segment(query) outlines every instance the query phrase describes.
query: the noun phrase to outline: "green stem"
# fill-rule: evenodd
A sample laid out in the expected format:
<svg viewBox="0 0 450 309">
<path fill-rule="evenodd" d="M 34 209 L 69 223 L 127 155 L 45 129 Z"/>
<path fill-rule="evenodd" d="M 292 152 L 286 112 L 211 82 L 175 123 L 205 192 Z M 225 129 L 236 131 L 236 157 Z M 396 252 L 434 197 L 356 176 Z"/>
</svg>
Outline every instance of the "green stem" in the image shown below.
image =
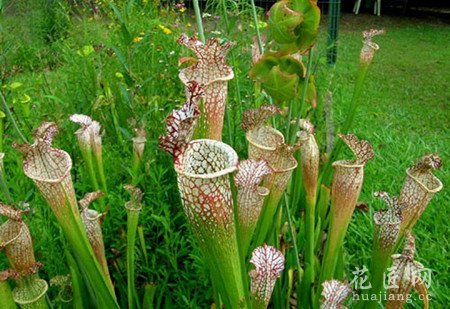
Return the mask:
<svg viewBox="0 0 450 309">
<path fill-rule="evenodd" d="M 84 309 L 87 305 L 87 301 L 84 296 L 86 293 L 86 288 L 80 277 L 81 275 L 75 260 L 68 250 L 65 253 L 67 259 L 71 277 L 73 296 L 73 301 L 72 305 L 74 309 Z"/>
<path fill-rule="evenodd" d="M 342 245 L 344 239 L 345 233 L 344 231 L 336 231 L 333 228 L 329 230 L 328 237 L 325 247 L 324 256 L 322 263 L 322 268 L 320 276 L 320 284 L 327 280 L 332 279 L 334 274 L 337 261 L 337 251 Z"/>
<path fill-rule="evenodd" d="M 222 12 L 225 23 L 226 29 L 227 34 L 229 34 L 229 30 L 231 29 L 229 29 L 228 14 L 227 9 L 226 0 L 222 0 L 221 3 L 223 11 L 224 12 Z"/>
<path fill-rule="evenodd" d="M 237 233 L 240 231 L 240 227 L 238 215 L 239 212 L 237 200 L 237 189 L 235 185 L 235 182 L 233 174 L 230 174 L 230 187 L 232 195 L 233 206 L 234 220 L 236 232 L 235 235 L 236 244 L 238 248 L 239 256 L 239 263 L 242 282 L 243 292 L 247 306 L 247 308 L 250 308 L 250 297 L 248 289 L 248 277 L 245 265 L 245 257 L 247 252 L 244 252 L 243 244 L 239 241 L 239 237 L 237 237 Z"/>
<path fill-rule="evenodd" d="M 17 308 L 12 296 L 11 290 L 9 285 L 8 282 L 4 281 L 0 281 L 0 308 L 7 309 L 13 309 Z"/>
<path fill-rule="evenodd" d="M 132 180 L 131 184 L 134 186 L 136 186 L 138 182 L 139 178 L 140 171 L 141 167 L 141 160 L 137 154 L 133 151 L 132 169 L 131 174 L 132 172 Z"/>
<path fill-rule="evenodd" d="M 296 138 L 296 128 L 298 128 L 301 119 L 303 115 L 303 110 L 305 105 L 307 93 L 308 86 L 311 73 L 312 62 L 313 58 L 314 47 L 311 49 L 308 54 L 307 65 L 306 74 L 302 90 L 302 94 L 300 104 L 300 108 L 299 108 L 295 123 L 293 132 L 290 137 L 290 143 L 292 146 L 295 142 Z M 289 138 L 289 136 L 286 137 Z"/>
<path fill-rule="evenodd" d="M 225 105 L 225 117 L 227 120 L 228 137 L 228 141 L 232 148 L 233 146 L 234 148 L 234 141 L 233 136 L 236 136 L 234 129 L 232 129 L 236 126 L 232 126 L 231 123 L 230 111 L 228 109 L 228 105 Z M 226 2 L 225 0 L 222 0 L 223 14 L 225 22 L 225 28 L 228 35 L 228 20 Z M 234 79 L 236 82 L 237 78 L 235 75 Z M 234 57 L 232 57 L 232 60 L 234 60 Z M 238 99 L 237 102 L 241 102 Z"/>
<path fill-rule="evenodd" d="M 213 294 L 214 303 L 216 308 L 222 308 L 222 304 L 219 291 L 216 285 L 216 279 L 213 278 L 213 273 L 211 273 L 211 280 L 212 284 Z"/>
<path fill-rule="evenodd" d="M 259 28 L 257 12 L 256 13 L 256 8 L 254 0 L 251 0 L 252 13 L 253 19 L 254 24 L 257 37 L 257 40 L 260 53 L 263 54 L 264 52 L 264 48 L 262 42 L 262 40 Z"/>
<path fill-rule="evenodd" d="M 59 205 L 65 211 L 58 214 L 57 219 L 66 237 L 79 269 L 92 296 L 92 299 L 97 301 L 97 306 L 103 308 L 119 308 L 114 291 L 114 288 L 109 278 L 106 277 L 94 253 L 87 236 L 79 214 L 73 210 L 68 193 L 66 191 L 66 201 L 65 205 Z"/>
<path fill-rule="evenodd" d="M 4 175 L 5 175 L 4 173 L 3 166 L 0 166 L 0 187 L 7 200 L 9 204 L 13 204 L 13 200 L 10 194 L 9 188 L 5 178 Z M 3 162 L 0 163 L 3 164 Z"/>
<path fill-rule="evenodd" d="M 291 122 L 292 118 L 293 110 L 293 106 L 295 101 L 296 100 L 292 99 L 289 104 L 288 116 L 286 126 L 286 136 L 289 137 L 290 135 Z M 294 131 L 295 133 L 295 129 L 294 127 Z"/>
<path fill-rule="evenodd" d="M 281 196 L 279 192 L 271 191 L 264 204 L 261 212 L 260 217 L 256 231 L 256 241 L 255 245 L 257 246 L 262 245 L 267 238 L 269 234 L 270 230 L 272 230 L 274 226 L 276 211 L 277 213 L 278 206 Z"/>
<path fill-rule="evenodd" d="M 17 124 L 12 115 L 8 106 L 5 98 L 1 92 L 0 91 L 0 96 L 2 103 L 2 105 L 8 119 L 11 123 L 19 136 L 24 143 L 28 144 L 28 142 L 27 140 L 21 132 Z"/>
<path fill-rule="evenodd" d="M 321 223 L 320 230 L 323 230 L 324 227 L 326 227 L 326 219 L 329 208 L 330 200 L 330 188 L 329 188 L 322 184 L 320 190 L 319 195 L 319 199 L 317 203 L 317 211 L 318 219 L 319 217 Z"/>
<path fill-rule="evenodd" d="M 142 307 L 148 309 L 152 309 L 154 308 L 153 301 L 156 290 L 156 285 L 150 284 L 146 284 L 146 285 L 144 288 L 144 295 Z"/>
<path fill-rule="evenodd" d="M 348 133 L 352 125 L 359 106 L 358 101 L 361 96 L 364 84 L 367 74 L 370 65 L 364 64 L 360 64 L 358 70 L 354 89 L 348 112 L 342 128 L 340 132 L 344 134 Z M 331 179 L 332 163 L 340 152 L 344 144 L 341 140 L 337 141 L 332 150 L 320 178 L 322 182 L 327 185 L 330 183 Z"/>
<path fill-rule="evenodd" d="M 136 304 L 139 304 L 136 291 L 135 284 L 135 244 L 136 234 L 139 216 L 139 210 L 127 210 L 127 216 L 128 214 L 127 223 L 127 281 L 128 303 L 128 308 L 131 309 L 135 308 Z"/>
<path fill-rule="evenodd" d="M 99 187 L 94 168 L 92 152 L 89 148 L 91 147 L 86 147 L 80 143 L 80 148 L 83 159 L 85 162 L 88 173 L 91 180 L 91 184 L 93 188 L 93 192 L 99 190 Z"/>
<path fill-rule="evenodd" d="M 357 80 L 356 78 L 355 86 L 352 98 L 349 112 L 343 126 L 342 133 L 346 134 L 352 125 L 355 117 L 357 108 L 359 105 L 358 106 L 358 101 L 361 95 L 368 70 L 369 66 L 366 64 L 360 64 L 357 75 Z"/>
<path fill-rule="evenodd" d="M 315 277 L 315 268 L 314 264 L 315 258 L 314 254 L 315 240 L 315 196 L 307 196 L 306 201 L 305 224 L 305 275 L 302 282 L 302 296 L 300 300 L 302 304 L 302 308 L 307 308 L 311 306 L 314 298 L 311 287 Z"/>
<path fill-rule="evenodd" d="M 89 291 L 93 294 L 93 298 L 98 301 L 99 307 L 106 308 L 119 308 L 115 296 L 113 287 L 105 276 L 93 252 L 84 230 L 80 222 L 74 222 L 69 226 L 62 226 L 64 232 L 71 247 L 79 268 L 88 285 Z"/>
<path fill-rule="evenodd" d="M 236 126 L 231 124 L 230 113 L 228 109 L 228 104 L 226 108 L 226 113 L 229 136 L 230 144 L 233 147 L 235 143 L 236 132 L 235 130 Z M 240 108 L 239 109 L 241 115 L 243 114 L 242 105 L 242 101 L 240 95 L 240 88 L 239 77 L 236 73 L 233 79 L 235 90 L 235 102 L 238 102 Z M 222 0 L 222 4 L 225 27 L 228 36 L 230 34 L 229 29 L 228 13 L 227 12 L 226 0 Z M 233 64 L 236 64 L 236 59 L 233 51 L 231 54 L 231 59 Z M 232 118 L 235 124 L 237 117 L 234 109 L 234 115 Z"/>
<path fill-rule="evenodd" d="M 302 170 L 300 166 L 293 171 L 291 179 L 291 183 L 288 188 L 288 194 L 290 202 L 290 205 L 293 205 L 291 210 L 293 213 L 297 213 L 301 198 L 305 195 L 305 192 L 303 184 Z M 301 162 L 301 155 L 299 150 L 294 153 L 294 157 L 297 162 Z"/>
<path fill-rule="evenodd" d="M 0 118 L 0 152 L 3 152 L 3 148 L 4 132 L 4 119 L 2 118 Z"/>
<path fill-rule="evenodd" d="M 205 43 L 205 37 L 204 33 L 202 20 L 201 13 L 198 0 L 193 0 L 193 3 L 195 15 L 197 26 L 199 37 L 202 42 Z"/>
<path fill-rule="evenodd" d="M 373 241 L 372 258 L 370 273 L 371 277 L 370 284 L 371 282 L 371 287 L 369 295 L 379 295 L 383 291 L 384 287 L 385 272 L 389 265 L 391 260 L 391 256 L 394 251 L 395 243 L 390 246 L 386 247 L 382 246 L 381 240 L 377 239 L 379 235 L 376 233 Z M 370 309 L 374 309 L 379 308 L 379 303 L 375 300 L 368 300 L 370 301 L 365 303 L 364 308 Z"/>
<path fill-rule="evenodd" d="M 234 147 L 233 142 L 233 135 L 234 135 L 232 131 L 231 119 L 229 110 L 227 104 L 225 107 L 225 116 L 227 123 L 228 139 L 228 143 L 233 147 Z"/>
<path fill-rule="evenodd" d="M 139 240 L 141 247 L 142 253 L 144 257 L 145 265 L 147 267 L 149 267 L 148 259 L 148 255 L 146 249 L 147 248 L 145 244 L 145 240 L 143 228 L 144 227 L 140 226 L 138 228 L 138 234 Z"/>
<path fill-rule="evenodd" d="M 107 189 L 107 185 L 106 178 L 104 172 L 104 168 L 103 163 L 102 154 L 101 150 L 97 152 L 94 151 L 93 156 L 95 161 L 97 172 L 99 176 L 100 180 L 100 186 L 103 193 L 107 194 L 108 190 Z"/>
<path fill-rule="evenodd" d="M 289 228 L 292 236 L 292 240 L 295 257 L 295 260 L 297 268 L 298 279 L 297 291 L 297 295 L 299 295 L 300 290 L 300 286 L 302 270 L 299 257 L 299 251 L 297 246 L 297 242 L 296 235 L 288 203 L 288 198 L 286 193 L 284 193 L 285 205 Z M 290 297 L 290 295 L 287 296 Z"/>
</svg>

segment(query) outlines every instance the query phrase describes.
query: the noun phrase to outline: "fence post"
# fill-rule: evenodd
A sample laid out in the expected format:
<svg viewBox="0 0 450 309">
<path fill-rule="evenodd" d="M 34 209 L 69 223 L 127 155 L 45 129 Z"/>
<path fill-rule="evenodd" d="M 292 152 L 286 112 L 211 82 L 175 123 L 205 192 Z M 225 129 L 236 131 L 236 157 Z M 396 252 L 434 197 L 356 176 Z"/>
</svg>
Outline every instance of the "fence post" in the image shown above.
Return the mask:
<svg viewBox="0 0 450 309">
<path fill-rule="evenodd" d="M 328 24 L 327 57 L 327 63 L 333 66 L 336 62 L 337 56 L 337 43 L 339 28 L 340 11 L 341 5 L 341 0 L 330 0 L 328 10 Z"/>
</svg>

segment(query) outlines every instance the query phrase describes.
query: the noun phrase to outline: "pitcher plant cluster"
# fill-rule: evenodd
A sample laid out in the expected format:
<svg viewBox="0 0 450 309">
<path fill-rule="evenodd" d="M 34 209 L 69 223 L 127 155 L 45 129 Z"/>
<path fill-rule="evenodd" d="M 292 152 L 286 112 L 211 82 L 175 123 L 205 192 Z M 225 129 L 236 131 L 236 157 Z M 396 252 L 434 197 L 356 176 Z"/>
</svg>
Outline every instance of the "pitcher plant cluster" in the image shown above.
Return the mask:
<svg viewBox="0 0 450 309">
<path fill-rule="evenodd" d="M 183 34 L 178 40 L 186 55 L 180 59 L 179 79 L 185 89 L 186 101 L 179 109 L 174 109 L 166 119 L 166 133 L 159 137 L 159 146 L 172 156 L 183 210 L 210 274 L 215 308 L 344 308 L 345 304 L 362 308 L 378 308 L 378 301 L 348 301 L 350 295 L 387 293 L 391 297 L 382 305 L 386 308 L 404 308 L 406 296 L 414 289 L 422 295 L 427 295 L 427 288 L 420 279 L 412 276 L 412 272 L 425 267 L 414 259 L 415 241 L 412 230 L 434 195 L 442 189 L 442 182 L 433 175 L 433 170 L 441 167 L 441 159 L 435 154 L 426 155 L 406 171 L 406 178 L 398 198 L 377 191 L 374 196 L 385 201 L 388 208 L 374 213 L 373 247 L 370 271 L 371 291 L 352 290 L 345 274 L 345 241 L 364 181 L 364 170 L 376 154 L 370 143 L 349 132 L 356 114 L 364 80 L 378 46 L 372 39 L 385 31 L 376 29 L 364 32 L 358 72 L 351 106 L 338 136 L 340 140 L 328 156 L 324 156 L 315 134 L 315 125 L 307 118 L 317 107 L 317 96 L 311 64 L 319 28 L 320 10 L 314 0 L 280 0 L 269 11 L 267 39 L 263 39 L 255 22 L 258 35 L 252 48 L 253 64 L 248 74 L 255 83 L 255 107 L 242 113 L 241 128 L 247 143 L 247 149 L 235 149 L 222 141 L 228 105 L 228 84 L 234 77 L 233 67 L 228 64 L 227 55 L 235 44 L 214 38 L 204 40 Z M 118 308 L 116 282 L 111 277 L 102 234 L 102 221 L 108 219 L 105 200 L 109 193 L 102 155 L 102 130 L 99 122 L 86 115 L 74 114 L 68 118 L 81 126 L 75 133 L 84 167 L 93 190 L 78 201 L 71 176 L 72 160 L 68 153 L 51 145 L 59 127 L 54 122 L 44 122 L 34 131 L 34 142 L 14 145 L 23 155 L 23 172 L 33 182 L 48 204 L 64 235 L 69 249 L 64 254 L 71 272 L 52 279 L 49 284 L 60 289 L 60 299 L 78 308 Z M 0 226 L 0 248 L 6 255 L 11 267 L 0 272 L 0 307 L 49 308 L 45 295 L 49 285 L 37 273 L 43 265 L 35 259 L 31 234 L 24 220 L 27 212 L 16 205 L 0 204 L 0 214 L 7 219 Z M 131 200 L 124 205 L 127 218 L 126 243 L 127 308 L 143 308 L 135 277 L 135 246 L 139 215 L 142 210 L 143 191 L 138 186 L 147 138 L 145 128 L 137 128 L 132 143 L 131 184 L 125 186 Z M 396 287 L 383 292 L 383 275 L 390 266 L 394 270 Z M 344 144 L 354 155 L 340 160 Z M 394 254 L 404 240 L 406 246 L 402 254 Z M 197 14 L 197 24 L 201 26 L 201 15 Z M 428 301 L 424 299 L 424 308 L 428 308 Z M 238 153 L 248 153 L 240 159 Z"/>
<path fill-rule="evenodd" d="M 246 159 L 239 160 L 235 151 L 221 140 L 226 107 L 227 81 L 233 78 L 233 72 L 224 58 L 233 44 L 229 43 L 220 44 L 217 39 L 211 38 L 204 42 L 196 37 L 181 36 L 178 42 L 193 51 L 197 58 L 183 57 L 179 77 L 186 87 L 187 101 L 179 110 L 174 110 L 167 118 L 167 134 L 160 137 L 160 146 L 173 156 L 180 194 L 185 212 L 209 268 L 214 288 L 216 305 L 234 308 L 266 308 L 270 302 L 277 308 L 287 307 L 294 298 L 298 308 L 337 308 L 354 292 L 346 282 L 342 265 L 344 240 L 363 185 L 365 165 L 375 156 L 371 144 L 347 132 L 357 111 L 359 84 L 355 88 L 351 111 L 343 127 L 344 133 L 338 135 L 354 154 L 355 158 L 330 162 L 340 151 L 335 152 L 325 164 L 321 159 L 320 148 L 315 137 L 313 124 L 303 117 L 316 107 L 316 92 L 311 68 L 305 63 L 311 56 L 317 35 L 320 13 L 314 1 L 279 1 L 270 9 L 268 41 L 264 43 L 260 36 L 253 47 L 253 65 L 249 73 L 264 98 L 258 101 L 268 101 L 243 113 L 241 126 L 245 133 L 248 146 Z M 372 267 L 373 293 L 379 293 L 382 287 L 383 273 L 392 262 L 391 256 L 404 234 L 408 233 L 428 201 L 419 207 L 405 202 L 404 192 L 412 179 L 408 178 L 400 198 L 391 198 L 383 192 L 375 194 L 387 202 L 389 209 L 375 213 Z M 363 82 L 378 45 L 371 40 L 385 30 L 370 30 L 363 33 L 363 44 L 360 57 L 359 83 Z M 331 182 L 327 182 L 326 163 L 333 169 Z M 267 263 L 256 263 L 258 255 L 267 258 Z M 418 168 L 411 168 L 407 174 L 418 174 Z M 299 186 L 303 186 L 303 193 L 298 196 Z M 433 178 L 427 169 L 430 185 Z M 364 307 L 368 304 L 356 304 Z"/>
</svg>

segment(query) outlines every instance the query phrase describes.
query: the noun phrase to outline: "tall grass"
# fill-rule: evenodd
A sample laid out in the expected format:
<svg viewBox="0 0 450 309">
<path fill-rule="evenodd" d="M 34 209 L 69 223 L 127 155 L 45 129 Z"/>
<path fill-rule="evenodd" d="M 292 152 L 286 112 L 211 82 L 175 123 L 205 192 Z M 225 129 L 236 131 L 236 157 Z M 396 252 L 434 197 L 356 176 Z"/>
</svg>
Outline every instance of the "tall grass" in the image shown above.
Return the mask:
<svg viewBox="0 0 450 309">
<path fill-rule="evenodd" d="M 192 237 L 181 209 L 170 159 L 157 149 L 156 141 L 164 128 L 163 119 L 170 110 L 184 102 L 183 87 L 177 77 L 177 61 L 187 53 L 174 42 L 181 32 L 196 32 L 192 11 L 183 13 L 170 7 L 155 8 L 152 1 L 131 1 L 102 7 L 100 18 L 94 19 L 90 7 L 78 7 L 75 12 L 59 3 L 30 1 L 11 6 L 7 3 L 4 7 L 0 53 L 2 91 L 21 132 L 30 140 L 32 130 L 43 120 L 57 120 L 62 128 L 61 136 L 54 142 L 70 153 L 73 159 L 75 188 L 79 197 L 93 189 L 78 150 L 73 132 L 75 127 L 67 121 L 67 115 L 75 113 L 85 113 L 100 121 L 104 129 L 104 165 L 109 192 L 106 204 L 107 214 L 103 227 L 107 257 L 121 308 L 125 307 L 127 298 L 126 261 L 126 212 L 122 206 L 128 199 L 121 187 L 132 180 L 132 146 L 133 129 L 142 125 L 148 128 L 147 145 L 142 167 L 143 175 L 138 185 L 145 189 L 144 207 L 139 223 L 145 242 L 136 242 L 136 287 L 139 300 L 143 298 L 146 286 L 155 286 L 154 306 L 206 307 L 211 303 L 213 291 L 209 283 L 209 276 L 200 252 Z M 370 254 L 371 213 L 382 204 L 372 201 L 371 192 L 377 190 L 397 190 L 402 178 L 403 169 L 423 153 L 448 149 L 448 140 L 435 138 L 449 133 L 442 125 L 446 120 L 442 94 L 445 90 L 442 82 L 430 82 L 446 75 L 439 63 L 445 60 L 445 53 L 440 50 L 438 42 L 446 38 L 446 25 L 418 23 L 414 26 L 388 18 L 381 20 L 368 19 L 370 23 L 388 27 L 388 33 L 378 41 L 381 47 L 362 93 L 360 110 L 353 127 L 359 135 L 374 142 L 377 156 L 368 171 L 361 199 L 369 202 L 370 213 L 355 212 L 356 221 L 350 224 L 345 256 L 349 262 L 345 272 L 351 276 L 352 267 L 367 261 Z M 252 24 L 250 6 L 221 1 L 219 5 L 237 7 L 236 12 L 244 10 L 244 17 L 230 13 L 226 19 L 221 6 L 209 12 L 222 18 L 215 22 L 212 17 L 205 17 L 206 37 L 212 36 L 210 30 L 221 31 L 220 37 L 238 43 L 228 59 L 235 71 L 235 79 L 230 82 L 228 110 L 230 125 L 225 128 L 224 140 L 235 148 L 241 157 L 245 157 L 245 136 L 238 126 L 243 110 L 255 107 L 254 84 L 246 77 L 250 66 L 249 43 L 256 30 L 246 25 Z M 29 201 L 34 214 L 27 218 L 34 236 L 36 254 L 45 265 L 42 271 L 46 279 L 71 270 L 64 261 L 45 252 L 63 252 L 67 245 L 52 215 L 29 181 L 23 178 L 18 154 L 11 149 L 11 143 L 20 139 L 11 122 L 5 120 L 4 151 L 7 152 L 5 174 L 14 203 Z M 332 88 L 337 126 L 344 120 L 344 111 L 350 99 L 360 43 L 360 30 L 372 26 L 357 18 L 358 33 L 349 27 L 350 20 L 345 17 L 338 63 L 335 69 L 323 65 L 325 45 L 319 42 L 311 61 L 321 99 L 325 89 Z M 448 198 L 448 191 L 435 199 L 417 228 L 419 259 L 437 271 L 432 289 L 436 302 L 446 304 L 445 249 L 441 248 L 444 221 L 437 206 Z M 302 207 L 289 208 L 288 217 L 291 229 L 286 235 L 288 241 L 299 239 L 292 245 L 302 252 L 304 232 L 299 219 Z M 12 99 L 18 94 L 4 88 L 16 81 L 22 82 L 25 93 L 32 98 L 28 117 L 19 102 Z M 318 142 L 322 149 L 325 144 L 322 110 L 323 101 L 319 98 L 319 109 L 305 113 L 318 125 Z M 427 52 L 427 57 L 422 57 L 404 45 L 418 45 Z M 421 67 L 429 67 L 429 79 L 415 73 L 419 62 Z M 396 62 L 391 58 L 395 49 L 407 56 Z M 284 283 L 288 286 L 293 275 L 287 271 Z M 296 265 L 295 254 L 290 254 L 289 265 Z M 286 287 L 277 286 L 279 296 Z M 57 292 L 50 290 L 49 296 L 52 300 Z M 423 91 L 418 91 L 416 84 L 423 84 Z M 160 25 L 170 30 L 170 34 L 165 33 Z M 396 76 L 405 76 L 406 83 Z M 277 295 L 276 304 L 283 303 Z M 427 118 L 441 121 L 423 121 Z M 296 192 L 299 200 L 303 193 Z M 437 223 L 431 224 L 433 216 Z"/>
</svg>

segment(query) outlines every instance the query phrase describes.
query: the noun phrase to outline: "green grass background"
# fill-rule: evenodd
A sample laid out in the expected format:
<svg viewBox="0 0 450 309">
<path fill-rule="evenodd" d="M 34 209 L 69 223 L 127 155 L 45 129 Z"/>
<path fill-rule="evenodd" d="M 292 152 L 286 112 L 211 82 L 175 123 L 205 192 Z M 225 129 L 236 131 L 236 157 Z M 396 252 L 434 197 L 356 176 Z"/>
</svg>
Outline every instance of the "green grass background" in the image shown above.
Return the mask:
<svg viewBox="0 0 450 309">
<path fill-rule="evenodd" d="M 125 39 L 123 28 L 113 13 L 93 20 L 87 12 L 67 13 L 67 7 L 45 8 L 40 0 L 9 6 L 1 17 L 0 48 L 0 79 L 2 88 L 23 132 L 31 141 L 32 131 L 41 121 L 56 121 L 62 129 L 54 144 L 69 152 L 74 160 L 73 177 L 78 197 L 90 191 L 90 184 L 73 134 L 77 126 L 67 121 L 71 113 L 85 113 L 100 121 L 104 129 L 104 158 L 110 193 L 108 199 L 109 212 L 103 225 L 107 256 L 121 301 L 125 301 L 126 286 L 125 271 L 126 217 L 123 204 L 128 200 L 122 186 L 130 181 L 132 124 L 144 125 L 149 133 L 143 172 L 139 185 L 145 193 L 144 206 L 140 220 L 145 241 L 138 242 L 137 273 L 138 287 L 150 282 L 157 285 L 156 306 L 198 307 L 205 308 L 211 303 L 212 294 L 207 272 L 192 237 L 181 208 L 170 158 L 157 148 L 157 138 L 164 130 L 164 121 L 167 114 L 184 101 L 183 90 L 177 76 L 177 59 L 190 53 L 176 44 L 176 39 L 183 30 L 192 35 L 194 23 L 189 12 L 183 14 L 167 10 L 155 13 L 150 7 L 130 11 L 125 23 L 131 38 Z M 356 211 L 346 239 L 349 280 L 355 266 L 369 265 L 373 229 L 371 218 L 373 212 L 386 206 L 372 197 L 373 192 L 381 190 L 397 195 L 401 188 L 407 167 L 423 155 L 432 152 L 439 153 L 445 166 L 435 174 L 444 182 L 444 188 L 432 201 L 414 231 L 417 235 L 417 259 L 433 271 L 431 308 L 444 308 L 449 302 L 448 259 L 449 177 L 447 165 L 450 157 L 450 118 L 449 99 L 450 71 L 450 26 L 437 20 L 382 16 L 344 15 L 341 22 L 337 63 L 333 68 L 325 64 L 326 28 L 324 22 L 316 53 L 316 79 L 321 107 L 326 90 L 333 92 L 333 112 L 337 131 L 350 102 L 357 68 L 363 30 L 370 28 L 386 28 L 386 34 L 375 39 L 380 46 L 369 73 L 352 132 L 371 142 L 375 149 L 376 158 L 367 164 L 365 182 L 360 199 L 368 204 L 370 212 Z M 4 147 L 6 177 L 15 202 L 28 201 L 33 211 L 26 218 L 34 238 L 37 259 L 45 264 L 41 274 L 46 279 L 69 272 L 63 257 L 64 240 L 49 208 L 32 183 L 23 175 L 20 156 L 10 145 L 19 138 L 6 121 Z M 254 106 L 253 83 L 246 77 L 250 66 L 250 42 L 254 32 L 247 14 L 229 16 L 230 32 L 224 29 L 223 20 L 206 20 L 208 37 L 215 30 L 217 36 L 238 42 L 229 59 L 237 77 L 231 82 L 228 113 L 230 130 L 224 131 L 224 141 L 232 144 L 244 159 L 246 148 L 243 133 L 238 126 L 242 111 Z M 319 108 L 309 114 L 317 126 L 319 143 L 324 147 L 323 109 Z M 86 56 L 79 55 L 87 45 L 94 47 L 95 51 Z M 21 82 L 22 86 L 12 91 L 7 87 L 14 82 Z M 7 267 L 5 258 L 0 256 L 0 270 Z M 158 25 L 167 27 L 174 32 L 166 35 Z M 31 98 L 30 102 L 21 103 L 25 93 Z M 130 41 L 136 37 L 143 37 L 138 43 Z M 50 289 L 53 298 L 57 291 Z"/>
</svg>

